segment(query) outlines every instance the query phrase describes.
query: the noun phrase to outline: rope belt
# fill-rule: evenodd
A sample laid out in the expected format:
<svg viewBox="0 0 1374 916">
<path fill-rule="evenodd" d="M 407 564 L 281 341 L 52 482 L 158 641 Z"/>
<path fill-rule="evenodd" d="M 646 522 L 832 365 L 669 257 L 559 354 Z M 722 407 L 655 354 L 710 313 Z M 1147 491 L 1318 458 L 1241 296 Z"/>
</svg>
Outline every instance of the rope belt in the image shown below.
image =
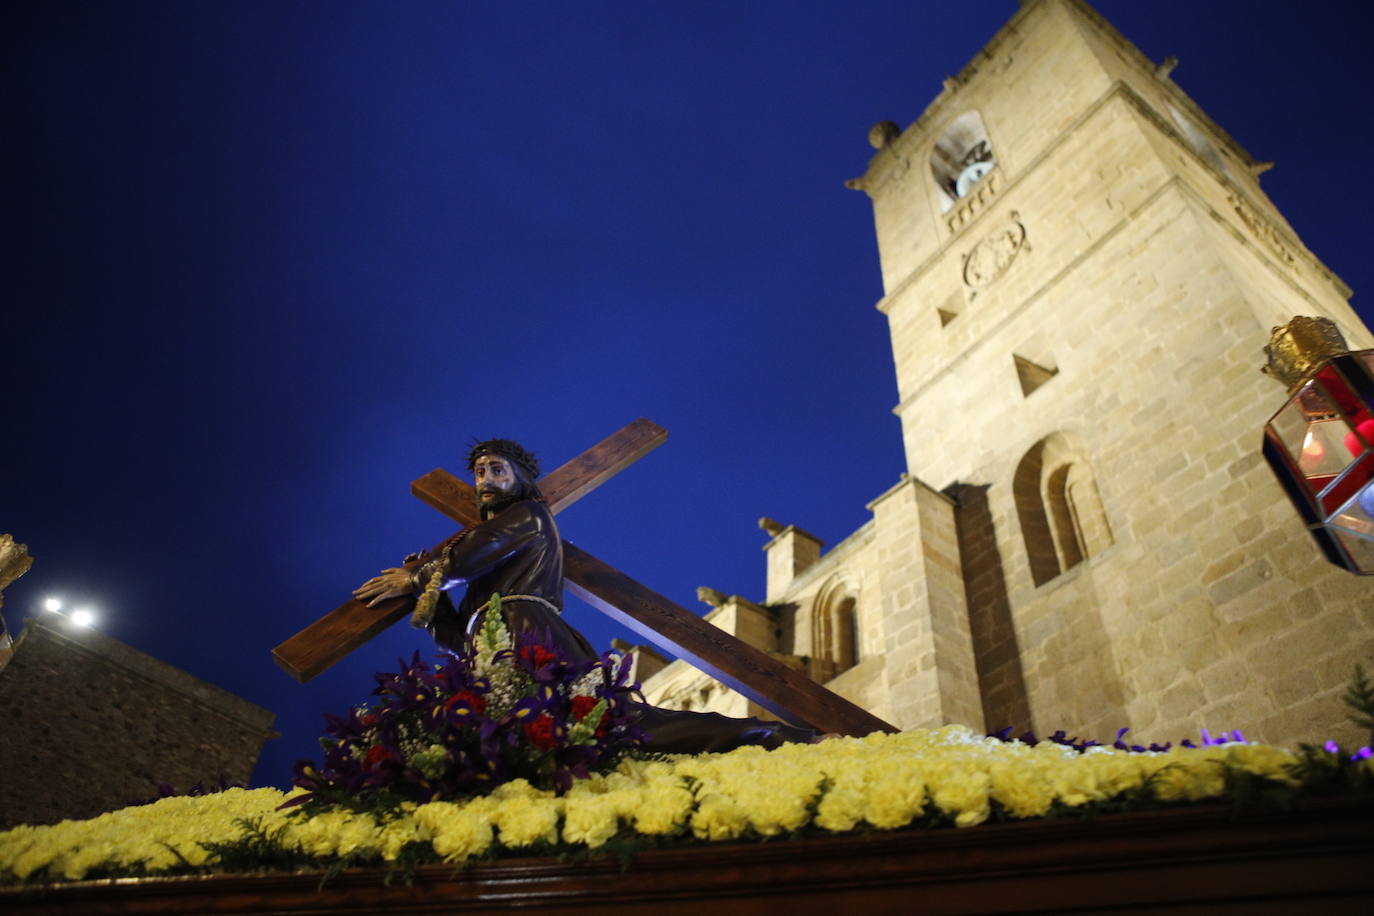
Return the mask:
<svg viewBox="0 0 1374 916">
<path fill-rule="evenodd" d="M 419 597 L 410 619 L 411 626 L 420 629 L 428 629 L 432 627 L 433 615 L 441 590 L 443 576 L 442 567 L 433 572 Z M 540 604 L 557 615 L 561 615 L 561 610 L 551 602 L 544 598 L 536 595 L 510 595 L 501 597 L 501 601 L 527 601 Z M 491 604 L 490 598 L 474 612 L 466 628 L 468 636 L 473 635 Z"/>
<path fill-rule="evenodd" d="M 561 615 L 561 610 L 548 600 L 539 596 L 531 595 L 502 595 L 499 600 L 504 604 L 511 601 L 528 601 L 540 604 L 557 615 Z M 490 608 L 491 603 L 490 599 L 481 606 L 475 610 L 466 627 L 466 634 L 470 637 L 475 637 L 487 612 Z"/>
</svg>

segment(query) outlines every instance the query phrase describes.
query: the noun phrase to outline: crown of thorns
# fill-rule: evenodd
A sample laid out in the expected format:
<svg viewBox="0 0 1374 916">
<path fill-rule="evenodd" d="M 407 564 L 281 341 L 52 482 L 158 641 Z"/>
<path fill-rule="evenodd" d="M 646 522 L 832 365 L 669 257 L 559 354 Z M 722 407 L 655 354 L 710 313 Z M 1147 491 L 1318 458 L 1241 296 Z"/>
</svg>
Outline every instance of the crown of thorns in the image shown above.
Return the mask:
<svg viewBox="0 0 1374 916">
<path fill-rule="evenodd" d="M 473 471 L 478 458 L 483 455 L 495 455 L 503 457 L 521 467 L 529 476 L 532 481 L 539 476 L 539 467 L 538 460 L 534 455 L 512 440 L 502 439 L 491 439 L 472 444 L 468 455 L 467 466 L 469 471 Z"/>
</svg>

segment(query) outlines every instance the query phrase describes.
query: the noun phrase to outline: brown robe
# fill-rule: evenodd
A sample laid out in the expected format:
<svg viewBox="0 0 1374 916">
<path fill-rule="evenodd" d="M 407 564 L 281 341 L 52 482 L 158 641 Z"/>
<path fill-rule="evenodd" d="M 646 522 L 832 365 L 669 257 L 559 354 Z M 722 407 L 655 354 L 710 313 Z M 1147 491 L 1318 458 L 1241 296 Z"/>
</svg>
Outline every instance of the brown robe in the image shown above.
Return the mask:
<svg viewBox="0 0 1374 916">
<path fill-rule="evenodd" d="M 494 593 L 501 594 L 504 621 L 511 632 L 547 632 L 551 645 L 571 661 L 595 660 L 599 657 L 586 638 L 541 602 L 507 598 L 519 594 L 539 597 L 561 611 L 563 604 L 563 556 L 560 536 L 550 510 L 542 501 L 519 500 L 447 544 L 439 554 L 426 559 L 413 575 L 418 592 L 436 571 L 442 571 L 444 592 L 435 608 L 430 628 L 437 643 L 457 651 L 463 646 L 469 621 Z M 641 703 L 640 727 L 650 735 L 646 748 L 659 753 L 692 753 L 725 751 L 748 744 L 772 748 L 788 742 L 811 742 L 818 736 L 814 730 L 753 718 L 731 718 L 717 714 L 664 709 Z M 466 594 L 455 609 L 446 590 L 465 582 Z"/>
</svg>

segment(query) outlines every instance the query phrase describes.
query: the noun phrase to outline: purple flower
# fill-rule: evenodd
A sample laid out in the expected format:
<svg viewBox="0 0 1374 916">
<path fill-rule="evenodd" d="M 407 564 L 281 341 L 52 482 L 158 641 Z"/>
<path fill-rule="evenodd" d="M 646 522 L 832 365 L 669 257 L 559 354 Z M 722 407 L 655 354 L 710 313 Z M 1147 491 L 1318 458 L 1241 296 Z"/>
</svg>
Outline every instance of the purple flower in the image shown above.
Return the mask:
<svg viewBox="0 0 1374 916">
<path fill-rule="evenodd" d="M 1214 738 L 1205 728 L 1200 730 L 1202 741 L 1202 746 L 1217 746 L 1229 743 L 1247 743 L 1241 731 L 1235 730 L 1232 732 L 1222 732 Z M 1185 741 L 1185 746 L 1188 746 Z"/>
<path fill-rule="evenodd" d="M 421 661 L 417 652 L 409 662 L 400 661 L 396 672 L 377 673 L 374 705 L 353 710 L 345 717 L 326 715 L 323 764 L 301 761 L 295 768 L 294 783 L 308 792 L 301 800 L 350 805 L 375 792 L 385 793 L 384 802 L 465 797 L 483 793 L 516 777 L 563 793 L 578 779 L 611 765 L 623 750 L 642 744 L 647 736 L 638 728 L 637 685 L 631 682 L 630 660 L 610 653 L 595 661 L 569 662 L 541 634 L 517 633 L 512 648 L 497 652 L 491 662 L 509 667 L 502 679 L 502 702 L 494 701 L 492 679 L 477 675 L 477 653 L 470 644 L 464 652 L 444 655 L 437 666 Z M 581 735 L 577 745 L 567 744 L 571 727 L 596 702 L 605 702 L 605 711 L 591 740 Z M 574 684 L 588 684 L 587 675 L 593 672 L 594 697 L 573 693 Z"/>
</svg>

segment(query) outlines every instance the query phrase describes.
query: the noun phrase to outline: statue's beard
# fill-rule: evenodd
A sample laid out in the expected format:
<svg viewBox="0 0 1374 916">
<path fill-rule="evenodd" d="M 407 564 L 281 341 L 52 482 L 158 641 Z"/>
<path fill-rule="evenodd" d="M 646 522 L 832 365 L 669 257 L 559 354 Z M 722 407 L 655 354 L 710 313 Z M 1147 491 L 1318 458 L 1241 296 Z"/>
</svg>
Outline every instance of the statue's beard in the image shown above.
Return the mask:
<svg viewBox="0 0 1374 916">
<path fill-rule="evenodd" d="M 485 520 L 498 514 L 515 503 L 526 498 L 525 487 L 521 486 L 509 493 L 497 493 L 495 498 L 488 501 L 482 501 L 480 492 L 478 498 L 478 507 L 481 518 Z"/>
</svg>

